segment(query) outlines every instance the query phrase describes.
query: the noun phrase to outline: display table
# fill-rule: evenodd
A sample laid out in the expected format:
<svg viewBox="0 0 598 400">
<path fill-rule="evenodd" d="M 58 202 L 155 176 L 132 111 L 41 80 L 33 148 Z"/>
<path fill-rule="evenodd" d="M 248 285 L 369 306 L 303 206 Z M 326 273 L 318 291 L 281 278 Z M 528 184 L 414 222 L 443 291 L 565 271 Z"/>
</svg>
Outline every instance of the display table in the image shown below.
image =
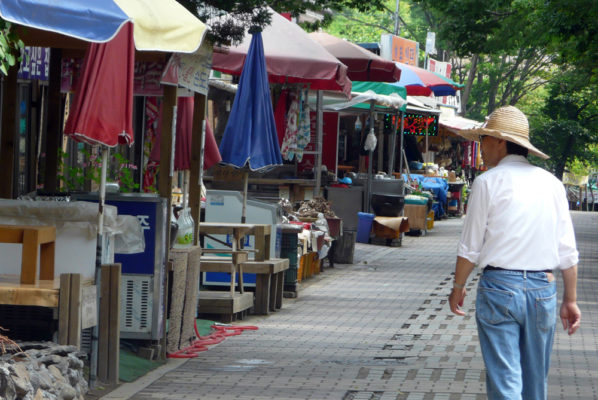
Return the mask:
<svg viewBox="0 0 598 400">
<path fill-rule="evenodd" d="M 404 216 L 408 218 L 409 226 L 410 230 L 421 230 L 424 234 L 427 229 L 427 205 L 405 204 L 404 209 Z"/>
</svg>

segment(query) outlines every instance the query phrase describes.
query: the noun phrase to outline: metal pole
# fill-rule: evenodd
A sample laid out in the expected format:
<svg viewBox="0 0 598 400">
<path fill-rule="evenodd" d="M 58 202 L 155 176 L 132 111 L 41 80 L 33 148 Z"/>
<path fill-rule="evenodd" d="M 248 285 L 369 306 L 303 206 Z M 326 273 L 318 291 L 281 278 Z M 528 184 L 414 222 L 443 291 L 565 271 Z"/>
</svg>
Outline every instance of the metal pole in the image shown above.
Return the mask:
<svg viewBox="0 0 598 400">
<path fill-rule="evenodd" d="M 201 197 L 201 193 L 203 185 L 204 164 L 205 150 L 206 123 L 206 122 L 205 118 L 202 122 L 202 130 L 200 150 L 199 161 L 199 168 L 198 181 L 197 183 L 200 187 L 200 199 Z"/>
<path fill-rule="evenodd" d="M 97 235 L 96 258 L 95 273 L 96 295 L 97 320 L 92 329 L 90 363 L 89 386 L 93 388 L 96 387 L 98 360 L 99 319 L 100 315 L 101 275 L 101 266 L 103 262 L 102 258 L 103 252 L 103 228 L 104 214 L 106 182 L 107 167 L 109 151 L 108 147 L 102 145 L 101 154 L 102 158 L 99 193 L 98 214 L 98 230 Z"/>
<path fill-rule="evenodd" d="M 368 159 L 368 177 L 366 189 L 367 189 L 365 203 L 365 209 L 367 213 L 371 213 L 371 203 L 372 181 L 373 177 L 372 175 L 373 153 L 373 149 L 370 149 Z M 370 121 L 369 125 L 371 134 L 374 132 L 374 100 L 371 100 L 370 105 L 370 116 L 369 114 Z"/>
<path fill-rule="evenodd" d="M 402 177 L 403 171 L 403 159 L 402 155 L 404 151 L 403 146 L 404 148 L 404 140 L 403 136 L 404 132 L 404 116 L 405 114 L 402 110 L 400 113 L 400 137 L 399 168 L 399 172 Z"/>
<path fill-rule="evenodd" d="M 399 118 L 398 109 L 396 115 L 397 121 L 395 126 L 394 124 L 391 134 L 392 135 L 391 139 L 389 157 L 388 171 L 388 175 L 392 175 L 394 171 L 395 161 L 396 148 L 396 144 L 397 130 L 400 119 Z M 401 172 L 399 168 L 399 173 Z"/>
<path fill-rule="evenodd" d="M 396 0 L 395 19 L 394 34 L 395 36 L 399 36 L 400 32 L 399 13 L 400 7 L 400 0 Z"/>
<path fill-rule="evenodd" d="M 314 193 L 314 197 L 320 196 L 321 180 L 322 155 L 323 127 L 323 92 L 320 90 L 317 91 L 316 116 L 316 131 L 317 137 L 316 142 L 316 164 L 314 172 L 316 176 L 316 181 Z"/>
</svg>

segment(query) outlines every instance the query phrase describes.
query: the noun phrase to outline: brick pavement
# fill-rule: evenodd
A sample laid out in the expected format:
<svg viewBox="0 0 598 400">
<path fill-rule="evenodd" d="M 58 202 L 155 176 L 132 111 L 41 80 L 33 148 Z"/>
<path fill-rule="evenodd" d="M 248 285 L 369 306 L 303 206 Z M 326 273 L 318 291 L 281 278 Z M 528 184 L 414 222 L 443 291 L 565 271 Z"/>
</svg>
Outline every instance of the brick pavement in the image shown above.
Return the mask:
<svg viewBox="0 0 598 400">
<path fill-rule="evenodd" d="M 425 237 L 405 237 L 400 248 L 356 244 L 354 265 L 337 265 L 303 284 L 297 299 L 285 299 L 282 310 L 268 316 L 252 316 L 238 323 L 256 325 L 260 329 L 233 337 L 175 368 L 130 397 L 139 400 L 162 399 L 247 399 L 424 400 L 485 399 L 484 369 L 477 339 L 473 307 L 475 291 L 471 290 L 465 305 L 468 315 L 463 318 L 451 315 L 445 302 L 450 289 L 458 237 L 462 223 L 461 218 L 438 221 Z M 598 374 L 597 344 L 598 321 L 596 281 L 598 277 L 598 213 L 573 213 L 581 254 L 579 295 L 584 321 L 579 333 L 570 338 L 559 330 L 556 338 L 549 384 L 550 399 L 598 399 L 596 389 Z M 473 290 L 479 276 L 471 275 L 468 285 Z M 119 398 L 116 392 L 104 398 Z"/>
</svg>

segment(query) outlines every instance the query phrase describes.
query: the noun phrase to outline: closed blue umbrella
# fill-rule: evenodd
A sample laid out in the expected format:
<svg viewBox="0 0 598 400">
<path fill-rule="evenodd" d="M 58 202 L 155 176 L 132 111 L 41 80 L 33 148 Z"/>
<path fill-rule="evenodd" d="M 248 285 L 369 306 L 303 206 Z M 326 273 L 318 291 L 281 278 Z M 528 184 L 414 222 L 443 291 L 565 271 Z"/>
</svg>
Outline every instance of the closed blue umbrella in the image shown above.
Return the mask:
<svg viewBox="0 0 598 400">
<path fill-rule="evenodd" d="M 220 145 L 220 151 L 223 164 L 246 169 L 245 177 L 243 211 L 242 222 L 245 222 L 245 210 L 247 191 L 248 170 L 255 171 L 264 171 L 272 168 L 282 163 L 269 88 L 261 32 L 253 32 L 251 41 L 230 115 Z"/>
</svg>

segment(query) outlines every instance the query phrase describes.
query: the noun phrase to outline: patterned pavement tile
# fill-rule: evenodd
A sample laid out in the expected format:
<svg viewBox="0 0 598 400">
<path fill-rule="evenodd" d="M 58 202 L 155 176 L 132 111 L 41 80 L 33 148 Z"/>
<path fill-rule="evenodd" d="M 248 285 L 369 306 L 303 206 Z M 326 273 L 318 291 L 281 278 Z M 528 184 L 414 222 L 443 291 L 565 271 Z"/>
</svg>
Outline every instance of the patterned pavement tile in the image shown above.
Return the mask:
<svg viewBox="0 0 598 400">
<path fill-rule="evenodd" d="M 281 310 L 268 316 L 252 316 L 236 324 L 256 325 L 260 329 L 229 338 L 181 365 L 147 386 L 141 388 L 130 398 L 138 400 L 165 399 L 243 399 L 432 400 L 485 400 L 485 373 L 478 342 L 474 316 L 475 290 L 479 276 L 473 273 L 468 282 L 469 295 L 464 306 L 467 316 L 463 318 L 452 315 L 447 306 L 462 219 L 436 221 L 433 230 L 423 237 L 404 236 L 401 248 L 356 243 L 353 265 L 338 264 L 301 283 L 297 299 L 285 299 Z M 555 341 L 549 381 L 549 400 L 598 399 L 598 287 L 598 213 L 572 212 L 580 253 L 578 298 L 583 315 L 582 328 L 571 338 L 559 329 Z M 559 278 L 559 292 L 563 288 Z"/>
</svg>

